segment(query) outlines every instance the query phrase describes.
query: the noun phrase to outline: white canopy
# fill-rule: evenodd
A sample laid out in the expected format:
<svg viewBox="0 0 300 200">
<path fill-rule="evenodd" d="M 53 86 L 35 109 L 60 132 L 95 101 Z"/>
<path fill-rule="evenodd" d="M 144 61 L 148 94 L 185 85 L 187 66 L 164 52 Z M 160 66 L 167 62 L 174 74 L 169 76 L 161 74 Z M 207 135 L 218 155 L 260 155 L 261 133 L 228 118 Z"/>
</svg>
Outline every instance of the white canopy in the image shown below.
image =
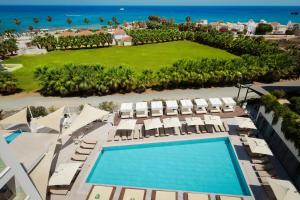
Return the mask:
<svg viewBox="0 0 300 200">
<path fill-rule="evenodd" d="M 236 104 L 236 102 L 234 101 L 232 97 L 223 97 L 222 100 L 226 106 L 235 106 Z"/>
<path fill-rule="evenodd" d="M 134 105 L 136 106 L 136 111 L 147 111 L 148 109 L 148 107 L 147 102 L 138 102 Z"/>
<path fill-rule="evenodd" d="M 5 129 L 12 125 L 16 125 L 27 124 L 28 126 L 27 115 L 27 107 L 18 112 L 0 121 L 0 125 Z"/>
<path fill-rule="evenodd" d="M 284 180 L 275 179 L 271 178 L 267 178 L 267 180 L 277 200 L 298 200 L 300 199 L 300 195 L 296 188 L 295 187 L 290 181 Z"/>
<path fill-rule="evenodd" d="M 162 101 L 152 101 L 151 104 L 151 109 L 154 110 L 162 110 L 163 108 Z"/>
<path fill-rule="evenodd" d="M 273 155 L 272 151 L 270 149 L 265 141 L 266 140 L 256 138 L 248 137 L 246 137 L 247 141 L 247 142 L 249 145 L 251 152 L 253 153 L 267 155 Z"/>
<path fill-rule="evenodd" d="M 220 99 L 218 98 L 209 98 L 209 102 L 211 106 L 217 106 L 215 107 L 219 106 L 222 106 L 222 103 Z"/>
<path fill-rule="evenodd" d="M 222 125 L 222 122 L 220 116 L 206 115 L 204 115 L 204 121 L 206 125 Z"/>
<path fill-rule="evenodd" d="M 177 127 L 181 127 L 181 124 L 178 118 L 176 117 L 172 117 L 174 118 L 164 118 L 163 121 L 164 128 L 170 128 Z"/>
<path fill-rule="evenodd" d="M 132 112 L 133 110 L 133 103 L 122 103 L 120 109 L 121 112 Z"/>
<path fill-rule="evenodd" d="M 208 104 L 206 100 L 204 99 L 196 99 L 194 100 L 198 108 L 199 107 L 208 107 Z"/>
<path fill-rule="evenodd" d="M 237 124 L 240 129 L 257 129 L 255 125 L 251 119 L 250 118 L 242 117 L 236 117 L 234 118 Z"/>
<path fill-rule="evenodd" d="M 162 127 L 162 124 L 160 118 L 154 118 L 150 119 L 144 120 L 145 130 L 148 130 L 160 128 Z"/>
<path fill-rule="evenodd" d="M 81 163 L 63 163 L 62 165 L 61 163 L 52 175 L 49 181 L 49 186 L 55 186 L 70 185 L 76 173 L 81 165 Z"/>
<path fill-rule="evenodd" d="M 178 109 L 178 105 L 176 100 L 168 100 L 167 102 L 166 100 L 166 105 L 167 109 Z"/>
<path fill-rule="evenodd" d="M 191 100 L 189 99 L 183 99 L 185 100 L 180 100 L 181 107 L 184 108 L 193 108 L 193 104 Z"/>
<path fill-rule="evenodd" d="M 56 111 L 47 115 L 48 116 L 42 117 L 40 118 L 35 121 L 36 124 L 41 125 L 45 127 L 50 128 L 59 132 L 60 132 L 61 126 L 61 120 L 63 116 L 65 108 L 64 106 Z"/>
<path fill-rule="evenodd" d="M 134 130 L 135 128 L 135 127 L 137 120 L 133 119 L 124 119 L 120 120 L 120 121 L 118 125 L 117 130 Z"/>
<path fill-rule="evenodd" d="M 193 126 L 204 125 L 204 123 L 200 117 L 189 117 L 185 118 L 186 121 L 188 126 Z"/>
<path fill-rule="evenodd" d="M 101 120 L 106 116 L 110 113 L 109 112 L 93 107 L 87 104 L 85 104 L 79 116 L 73 121 L 71 125 L 63 134 L 64 135 L 71 134 L 77 130 L 96 120 Z"/>
</svg>

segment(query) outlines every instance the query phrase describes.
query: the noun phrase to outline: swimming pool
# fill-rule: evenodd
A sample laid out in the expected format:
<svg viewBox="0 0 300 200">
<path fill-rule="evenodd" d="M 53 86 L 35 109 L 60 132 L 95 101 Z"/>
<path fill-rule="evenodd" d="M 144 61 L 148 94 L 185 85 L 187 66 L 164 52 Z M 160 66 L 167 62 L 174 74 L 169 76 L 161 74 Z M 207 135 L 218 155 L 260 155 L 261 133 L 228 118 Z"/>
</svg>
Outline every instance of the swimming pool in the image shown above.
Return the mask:
<svg viewBox="0 0 300 200">
<path fill-rule="evenodd" d="M 20 130 L 16 130 L 12 132 L 11 131 L 11 135 L 10 133 L 9 135 L 5 137 L 6 142 L 9 144 L 14 140 L 21 134 L 24 133 Z"/>
<path fill-rule="evenodd" d="M 226 194 L 250 196 L 249 189 L 244 177 L 229 139 L 226 137 L 222 138 L 202 139 L 184 141 L 168 142 L 110 147 L 104 147 L 100 153 L 86 181 L 87 183 L 117 185 L 135 187 L 155 188 L 164 189 Z"/>
</svg>

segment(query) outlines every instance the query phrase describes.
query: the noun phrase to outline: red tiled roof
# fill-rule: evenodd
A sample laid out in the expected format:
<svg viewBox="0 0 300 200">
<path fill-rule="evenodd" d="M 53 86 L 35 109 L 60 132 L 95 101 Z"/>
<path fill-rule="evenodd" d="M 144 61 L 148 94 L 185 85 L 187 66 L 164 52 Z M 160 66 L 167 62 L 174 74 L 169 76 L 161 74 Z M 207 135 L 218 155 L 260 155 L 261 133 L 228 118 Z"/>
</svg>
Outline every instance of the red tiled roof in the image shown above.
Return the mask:
<svg viewBox="0 0 300 200">
<path fill-rule="evenodd" d="M 115 29 L 114 31 L 114 35 L 126 35 L 126 32 L 122 29 Z"/>
<path fill-rule="evenodd" d="M 62 32 L 61 35 L 62 36 L 66 37 L 69 36 L 75 36 L 75 33 L 70 31 L 64 31 L 66 32 Z"/>
<path fill-rule="evenodd" d="M 78 34 L 78 35 L 83 36 L 93 35 L 93 32 L 92 32 L 88 30 L 82 30 L 84 31 L 80 31 Z"/>
</svg>

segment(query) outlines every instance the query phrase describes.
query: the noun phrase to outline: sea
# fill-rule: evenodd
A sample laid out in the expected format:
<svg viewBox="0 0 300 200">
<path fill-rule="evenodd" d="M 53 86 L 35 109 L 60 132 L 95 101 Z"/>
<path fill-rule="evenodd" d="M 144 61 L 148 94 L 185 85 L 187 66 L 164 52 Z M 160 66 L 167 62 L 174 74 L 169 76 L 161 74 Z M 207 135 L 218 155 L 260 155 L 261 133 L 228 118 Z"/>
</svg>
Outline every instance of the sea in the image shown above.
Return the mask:
<svg viewBox="0 0 300 200">
<path fill-rule="evenodd" d="M 0 6 L 0 31 L 7 29 L 14 29 L 20 32 L 23 31 L 27 31 L 29 26 L 32 26 L 36 29 L 46 28 L 49 29 L 82 28 L 98 28 L 106 24 L 114 15 L 120 23 L 136 21 L 146 21 L 148 16 L 153 15 L 169 18 L 174 18 L 176 23 L 184 22 L 187 15 L 190 16 L 193 22 L 200 19 L 206 19 L 210 22 L 218 21 L 233 22 L 246 22 L 252 19 L 257 22 L 263 19 L 269 22 L 279 22 L 282 24 L 286 24 L 290 21 L 297 23 L 300 23 L 300 6 Z M 14 18 L 21 20 L 21 24 L 17 26 L 14 22 Z M 67 24 L 66 19 L 71 18 L 73 22 L 69 25 Z M 101 24 L 99 18 L 101 15 L 106 20 Z M 39 23 L 35 24 L 32 18 L 39 18 Z M 52 16 L 52 22 L 47 22 L 47 16 Z M 87 24 L 84 23 L 84 18 L 88 18 L 90 22 Z M 294 15 L 291 13 L 298 13 L 298 15 Z"/>
</svg>

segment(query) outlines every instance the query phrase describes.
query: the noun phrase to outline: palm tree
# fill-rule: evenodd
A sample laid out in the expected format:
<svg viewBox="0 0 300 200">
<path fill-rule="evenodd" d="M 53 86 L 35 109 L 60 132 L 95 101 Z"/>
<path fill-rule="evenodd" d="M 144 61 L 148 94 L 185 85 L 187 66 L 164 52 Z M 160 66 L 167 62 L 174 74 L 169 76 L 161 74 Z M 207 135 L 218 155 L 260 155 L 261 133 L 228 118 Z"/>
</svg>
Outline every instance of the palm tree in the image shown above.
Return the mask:
<svg viewBox="0 0 300 200">
<path fill-rule="evenodd" d="M 87 18 L 84 18 L 84 23 L 88 25 L 90 22 L 91 21 Z"/>
<path fill-rule="evenodd" d="M 52 22 L 52 17 L 51 16 L 47 16 L 47 19 L 45 19 L 49 22 Z"/>
<path fill-rule="evenodd" d="M 36 24 L 40 23 L 39 22 L 39 18 L 33 18 L 33 22 Z"/>
<path fill-rule="evenodd" d="M 28 25 L 28 30 L 32 32 L 34 28 L 31 24 L 29 27 Z"/>
<path fill-rule="evenodd" d="M 15 17 L 14 22 L 16 25 L 20 25 L 21 24 L 21 20 L 17 18 L 16 19 Z"/>
<path fill-rule="evenodd" d="M 113 22 L 110 20 L 109 19 L 108 24 L 110 27 L 113 25 Z"/>
<path fill-rule="evenodd" d="M 99 18 L 100 23 L 103 23 L 104 22 L 104 18 L 105 17 L 101 16 Z"/>
<path fill-rule="evenodd" d="M 191 21 L 191 17 L 189 16 L 188 15 L 185 19 L 187 24 L 189 24 Z"/>
<path fill-rule="evenodd" d="M 113 16 L 112 18 L 112 22 L 116 25 L 120 24 L 119 23 L 117 17 Z"/>
<path fill-rule="evenodd" d="M 72 22 L 73 22 L 71 18 L 67 18 L 66 21 L 68 25 L 72 24 Z"/>
</svg>

